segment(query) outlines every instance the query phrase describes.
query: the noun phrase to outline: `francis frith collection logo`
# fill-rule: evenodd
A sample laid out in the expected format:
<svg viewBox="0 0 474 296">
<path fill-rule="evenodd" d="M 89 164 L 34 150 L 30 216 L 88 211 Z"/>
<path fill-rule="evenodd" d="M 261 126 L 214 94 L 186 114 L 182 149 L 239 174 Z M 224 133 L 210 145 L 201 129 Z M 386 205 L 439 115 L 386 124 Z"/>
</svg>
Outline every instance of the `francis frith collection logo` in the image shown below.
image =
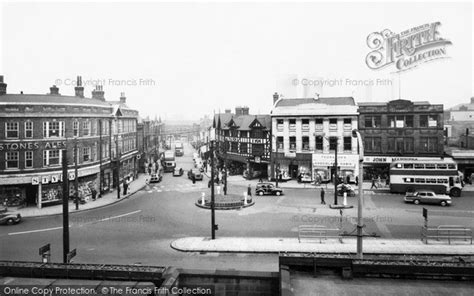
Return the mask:
<svg viewBox="0 0 474 296">
<path fill-rule="evenodd" d="M 438 59 L 447 58 L 446 46 L 452 44 L 451 41 L 445 39 L 440 36 L 439 29 L 442 23 L 438 22 L 429 23 L 409 29 L 397 34 L 387 29 L 380 32 L 373 32 L 367 38 L 367 45 L 372 50 L 366 57 L 366 63 L 368 67 L 375 70 L 384 68 L 393 64 L 397 71 L 404 71 L 415 67 L 426 62 Z"/>
</svg>

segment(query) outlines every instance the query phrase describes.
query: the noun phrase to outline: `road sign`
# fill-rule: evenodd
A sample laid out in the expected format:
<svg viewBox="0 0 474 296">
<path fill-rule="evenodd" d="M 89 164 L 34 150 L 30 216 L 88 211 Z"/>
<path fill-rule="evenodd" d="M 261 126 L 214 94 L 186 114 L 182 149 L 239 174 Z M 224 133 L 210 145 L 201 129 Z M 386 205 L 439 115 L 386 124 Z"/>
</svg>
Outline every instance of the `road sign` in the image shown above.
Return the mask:
<svg viewBox="0 0 474 296">
<path fill-rule="evenodd" d="M 76 249 L 74 249 L 68 253 L 67 256 L 67 260 L 68 264 L 70 262 L 72 258 L 76 256 Z"/>
<path fill-rule="evenodd" d="M 48 252 L 50 252 L 50 245 L 49 243 L 39 248 L 39 255 L 42 255 Z"/>
</svg>

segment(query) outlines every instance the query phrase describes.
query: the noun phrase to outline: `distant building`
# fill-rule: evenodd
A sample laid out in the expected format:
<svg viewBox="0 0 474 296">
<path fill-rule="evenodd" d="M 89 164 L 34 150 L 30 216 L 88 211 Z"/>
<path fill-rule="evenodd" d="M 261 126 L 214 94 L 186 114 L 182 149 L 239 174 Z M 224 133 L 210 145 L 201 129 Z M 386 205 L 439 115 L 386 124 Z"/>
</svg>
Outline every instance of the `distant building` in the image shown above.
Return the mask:
<svg viewBox="0 0 474 296">
<path fill-rule="evenodd" d="M 470 103 L 465 103 L 457 105 L 451 108 L 446 111 L 447 115 L 446 121 L 469 121 L 474 122 L 474 97 L 470 97 Z"/>
<path fill-rule="evenodd" d="M 246 177 L 252 178 L 259 176 L 266 177 L 270 160 L 270 145 L 271 123 L 269 115 L 250 115 L 248 107 L 236 107 L 234 115 L 229 109 L 224 113 L 214 115 L 213 128 L 215 130 L 216 150 L 220 162 L 219 166 L 226 164 L 231 174 L 240 174 L 244 173 Z"/>
<path fill-rule="evenodd" d="M 74 193 L 74 180 L 78 178 L 80 194 L 90 195 L 90 188 L 95 188 L 98 192 L 111 190 L 117 182 L 126 177 L 134 177 L 136 173 L 137 140 L 136 125 L 138 112 L 128 107 L 124 94 L 117 103 L 105 101 L 103 88 L 99 85 L 92 93 L 92 98 L 85 98 L 80 76 L 78 79 L 74 97 L 59 94 L 59 88 L 52 86 L 49 94 L 6 94 L 7 85 L 0 75 L 0 203 L 6 201 L 10 206 L 35 205 L 40 208 L 49 205 L 62 202 L 62 165 L 63 151 L 67 151 L 68 173 L 72 197 Z M 120 178 L 115 177 L 118 155 L 120 155 Z M 74 164 L 77 159 L 78 172 L 76 177 Z"/>
<path fill-rule="evenodd" d="M 440 158 L 444 156 L 443 108 L 442 104 L 431 104 L 427 102 L 414 102 L 407 100 L 395 100 L 385 103 L 359 103 L 359 130 L 364 141 L 364 168 L 365 178 L 369 178 L 387 175 L 390 163 L 395 159 Z"/>
<path fill-rule="evenodd" d="M 445 111 L 445 133 L 446 139 L 445 144 L 451 147 L 464 148 L 468 147 L 472 149 L 474 145 L 473 141 L 471 139 L 474 135 L 474 96 L 469 104 L 460 104 L 453 107 Z"/>
<path fill-rule="evenodd" d="M 358 174 L 358 154 L 357 139 L 352 136 L 352 130 L 358 128 L 357 107 L 352 97 L 338 97 L 291 99 L 282 99 L 276 92 L 273 97 L 273 108 L 271 113 L 272 125 L 272 165 L 271 174 L 274 178 L 278 174 L 287 175 L 292 178 L 296 178 L 301 174 L 309 174 L 313 180 L 330 181 L 335 174 L 335 152 L 338 151 L 338 175 L 343 178 L 350 176 L 352 181 Z"/>
</svg>

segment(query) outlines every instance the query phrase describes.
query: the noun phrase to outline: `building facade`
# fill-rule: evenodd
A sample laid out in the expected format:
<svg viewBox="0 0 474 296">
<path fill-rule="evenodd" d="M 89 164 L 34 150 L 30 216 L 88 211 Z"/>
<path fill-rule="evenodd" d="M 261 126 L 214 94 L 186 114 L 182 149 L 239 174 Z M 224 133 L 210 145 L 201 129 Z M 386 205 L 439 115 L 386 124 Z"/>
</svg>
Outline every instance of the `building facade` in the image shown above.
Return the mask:
<svg viewBox="0 0 474 296">
<path fill-rule="evenodd" d="M 137 131 L 138 135 L 139 165 L 139 172 L 143 173 L 147 172 L 145 166 L 150 163 L 157 161 L 159 159 L 161 139 L 161 134 L 163 125 L 161 121 L 156 119 L 150 120 L 149 118 L 143 119 L 140 118 L 138 121 Z"/>
<path fill-rule="evenodd" d="M 136 123 L 138 112 L 126 107 L 124 95 L 118 103 L 105 102 L 103 89 L 99 85 L 92 93 L 92 98 L 85 98 L 80 76 L 75 87 L 75 96 L 65 96 L 60 94 L 56 86 L 50 87 L 50 94 L 7 94 L 3 76 L 0 76 L 0 194 L 1 202 L 11 206 L 25 205 L 35 205 L 41 207 L 62 202 L 62 160 L 66 152 L 68 167 L 68 178 L 70 182 L 70 196 L 74 195 L 74 184 L 77 177 L 79 195 L 90 195 L 92 187 L 98 192 L 111 189 L 114 184 L 114 164 L 120 154 L 121 178 L 136 176 L 135 162 L 137 153 L 136 144 Z"/>
<path fill-rule="evenodd" d="M 352 136 L 352 130 L 358 128 L 357 108 L 352 97 L 317 98 L 291 99 L 281 99 L 276 92 L 273 97 L 273 108 L 271 113 L 272 127 L 272 159 L 271 174 L 272 178 L 278 177 L 297 178 L 301 175 L 309 176 L 314 181 L 328 182 L 333 179 L 335 172 L 335 155 L 337 150 L 338 167 L 337 172 L 341 178 L 352 177 L 357 177 L 359 164 L 358 155 L 357 139 Z"/>
<path fill-rule="evenodd" d="M 268 169 L 270 161 L 270 150 L 271 120 L 269 115 L 250 115 L 248 107 L 236 107 L 234 115 L 229 109 L 224 113 L 214 115 L 213 128 L 215 130 L 216 150 L 220 168 L 225 164 L 230 174 L 241 174 L 250 179 L 256 177 L 266 177 L 268 173 Z"/>
<path fill-rule="evenodd" d="M 359 130 L 364 141 L 364 178 L 384 177 L 388 175 L 389 164 L 394 160 L 401 159 L 416 159 L 431 158 L 438 159 L 444 156 L 443 108 L 441 104 L 434 105 L 427 102 L 414 102 L 406 100 L 395 100 L 385 103 L 359 103 Z"/>
</svg>

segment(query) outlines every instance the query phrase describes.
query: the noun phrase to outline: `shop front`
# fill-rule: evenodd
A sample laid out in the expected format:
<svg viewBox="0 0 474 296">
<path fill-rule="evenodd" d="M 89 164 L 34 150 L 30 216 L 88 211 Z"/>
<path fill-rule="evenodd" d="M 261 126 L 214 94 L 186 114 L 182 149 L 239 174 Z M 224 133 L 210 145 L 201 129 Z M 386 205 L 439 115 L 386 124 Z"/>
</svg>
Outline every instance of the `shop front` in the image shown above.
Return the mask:
<svg viewBox="0 0 474 296">
<path fill-rule="evenodd" d="M 312 155 L 312 176 L 316 183 L 324 183 L 333 182 L 333 179 L 336 174 L 335 167 L 335 154 L 316 154 L 316 153 Z M 345 183 L 356 183 L 358 179 L 359 156 L 352 154 L 338 154 L 337 161 L 337 174 L 341 181 Z"/>
<path fill-rule="evenodd" d="M 302 153 L 290 152 L 282 153 L 278 152 L 273 154 L 274 156 L 274 173 L 280 180 L 297 179 L 298 176 L 307 174 L 311 172 L 312 166 L 312 155 L 307 153 Z"/>
<path fill-rule="evenodd" d="M 364 181 L 369 181 L 374 179 L 378 179 L 378 178 L 386 180 L 389 176 L 390 166 L 392 162 L 399 161 L 407 161 L 414 160 L 412 161 L 425 160 L 441 160 L 441 157 L 420 157 L 384 156 L 364 156 Z"/>
</svg>

